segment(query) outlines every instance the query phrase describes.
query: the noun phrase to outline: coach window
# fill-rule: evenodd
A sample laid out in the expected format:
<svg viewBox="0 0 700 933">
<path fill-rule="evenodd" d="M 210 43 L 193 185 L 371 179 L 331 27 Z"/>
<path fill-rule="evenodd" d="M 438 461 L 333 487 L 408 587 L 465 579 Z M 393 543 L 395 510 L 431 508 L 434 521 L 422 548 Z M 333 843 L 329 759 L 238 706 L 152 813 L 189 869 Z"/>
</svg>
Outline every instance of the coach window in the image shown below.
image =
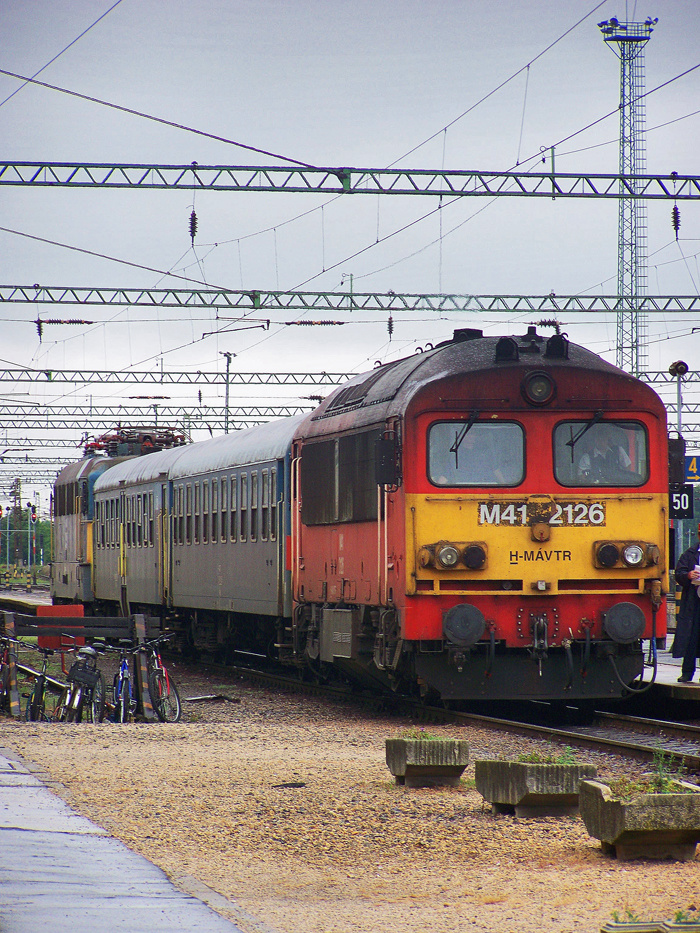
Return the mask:
<svg viewBox="0 0 700 933">
<path fill-rule="evenodd" d="M 148 530 L 149 538 L 148 542 L 149 546 L 154 546 L 154 542 L 155 538 L 154 533 L 154 509 L 153 492 L 148 492 Z M 161 500 L 163 504 L 163 508 L 165 509 L 165 490 L 163 486 Z"/>
<path fill-rule="evenodd" d="M 464 420 L 453 420 L 433 423 L 428 430 L 428 477 L 433 485 L 446 487 L 465 486 L 517 486 L 524 479 L 524 432 L 521 425 L 514 423 L 499 423 Z"/>
<path fill-rule="evenodd" d="M 208 541 L 209 534 L 209 519 L 210 497 L 210 485 L 208 479 L 202 482 L 202 540 L 205 545 Z"/>
<path fill-rule="evenodd" d="M 237 538 L 237 487 L 238 479 L 237 475 L 232 475 L 230 479 L 230 535 L 231 541 L 235 542 Z"/>
<path fill-rule="evenodd" d="M 563 485 L 583 487 L 600 486 L 640 486 L 647 481 L 649 473 L 648 440 L 646 429 L 639 423 L 629 421 L 593 420 L 587 421 L 569 421 L 558 424 L 554 431 L 554 470 L 557 481 Z"/>
<path fill-rule="evenodd" d="M 173 540 L 175 544 L 184 544 L 184 505 L 183 501 L 184 495 L 182 486 L 173 487 Z"/>
<path fill-rule="evenodd" d="M 216 543 L 218 539 L 218 519 L 219 515 L 218 511 L 219 507 L 218 500 L 219 480 L 217 479 L 212 480 L 211 491 L 211 540 L 212 544 Z"/>
<path fill-rule="evenodd" d="M 263 470 L 261 474 L 261 523 L 260 536 L 262 540 L 267 540 L 269 536 L 269 474 L 268 470 Z"/>
<path fill-rule="evenodd" d="M 125 515 L 124 522 L 126 526 L 126 543 L 128 547 L 132 546 L 132 518 L 133 504 L 131 496 L 125 499 Z"/>
<path fill-rule="evenodd" d="M 143 498 L 139 494 L 136 498 L 137 510 L 136 529 L 136 541 L 139 547 L 143 544 L 144 520 L 145 520 L 143 506 Z"/>
<path fill-rule="evenodd" d="M 193 525 L 194 523 L 193 536 L 193 540 L 196 545 L 200 542 L 201 524 L 201 490 L 200 483 L 194 483 L 194 507 L 193 512 L 194 516 Z"/>
<path fill-rule="evenodd" d="M 192 486 L 188 483 L 186 486 L 186 544 L 189 545 L 192 543 Z"/>
<path fill-rule="evenodd" d="M 240 532 L 239 541 L 247 541 L 248 529 L 247 525 L 248 521 L 248 476 L 245 472 L 240 474 L 240 500 L 239 504 L 240 518 Z"/>
<path fill-rule="evenodd" d="M 221 479 L 221 514 L 220 518 L 221 540 L 222 542 L 226 540 L 227 534 L 227 527 L 228 479 L 226 476 Z"/>
<path fill-rule="evenodd" d="M 257 540 L 258 532 L 258 472 L 251 472 L 250 479 L 250 540 L 253 541 Z"/>
<path fill-rule="evenodd" d="M 132 527 L 131 536 L 132 546 L 135 547 L 137 542 L 137 515 L 136 496 L 131 496 L 131 521 Z"/>
<path fill-rule="evenodd" d="M 276 525 L 277 517 L 277 499 L 276 476 L 276 470 L 271 468 L 270 475 L 269 493 L 270 501 L 270 540 L 276 540 L 277 535 L 276 534 L 277 529 Z"/>
<path fill-rule="evenodd" d="M 179 493 L 180 487 L 174 486 L 172 494 L 173 495 L 172 512 L 172 538 L 173 544 L 180 544 L 180 528 Z"/>
</svg>

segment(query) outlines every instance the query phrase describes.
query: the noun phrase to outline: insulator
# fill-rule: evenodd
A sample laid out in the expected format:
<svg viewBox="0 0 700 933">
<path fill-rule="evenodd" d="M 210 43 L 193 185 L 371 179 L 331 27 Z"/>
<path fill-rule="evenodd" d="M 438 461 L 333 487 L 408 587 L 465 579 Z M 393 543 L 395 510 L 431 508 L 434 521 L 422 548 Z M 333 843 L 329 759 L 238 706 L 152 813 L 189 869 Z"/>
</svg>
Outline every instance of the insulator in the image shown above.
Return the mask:
<svg viewBox="0 0 700 933">
<path fill-rule="evenodd" d="M 672 209 L 672 227 L 675 232 L 676 236 L 676 240 L 678 240 L 678 235 L 681 223 L 680 218 L 680 211 L 677 205 L 675 203 Z"/>
<path fill-rule="evenodd" d="M 393 317 L 390 315 L 387 322 L 387 327 L 390 341 L 393 334 L 394 326 Z"/>
<path fill-rule="evenodd" d="M 191 239 L 193 245 L 196 234 L 197 232 L 197 223 L 198 223 L 196 214 L 194 210 L 192 210 L 189 220 L 189 232 Z"/>
<path fill-rule="evenodd" d="M 285 322 L 286 326 L 341 326 L 348 322 L 334 320 L 299 320 L 293 321 Z M 268 328 L 270 322 L 267 322 Z"/>
<path fill-rule="evenodd" d="M 35 323 L 36 323 L 37 330 L 40 342 L 41 342 L 43 334 L 43 323 L 38 317 Z"/>
</svg>

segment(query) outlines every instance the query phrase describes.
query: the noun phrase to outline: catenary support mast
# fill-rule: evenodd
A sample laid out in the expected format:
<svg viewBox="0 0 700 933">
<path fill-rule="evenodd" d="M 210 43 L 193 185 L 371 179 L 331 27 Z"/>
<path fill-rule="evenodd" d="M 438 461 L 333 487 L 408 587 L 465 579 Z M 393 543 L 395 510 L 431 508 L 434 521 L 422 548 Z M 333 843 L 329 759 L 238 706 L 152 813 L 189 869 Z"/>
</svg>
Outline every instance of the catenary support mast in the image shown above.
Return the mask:
<svg viewBox="0 0 700 933">
<path fill-rule="evenodd" d="M 647 208 L 644 200 L 631 197 L 621 197 L 619 204 L 618 247 L 618 295 L 625 305 L 617 314 L 617 366 L 637 376 L 647 368 L 648 323 L 646 314 L 639 310 L 637 298 L 647 292 Z M 644 48 L 658 19 L 647 18 L 644 23 L 621 23 L 615 17 L 598 24 L 606 42 L 620 58 L 620 120 L 619 175 L 635 188 L 634 177 L 644 174 L 646 167 L 645 141 Z"/>
</svg>

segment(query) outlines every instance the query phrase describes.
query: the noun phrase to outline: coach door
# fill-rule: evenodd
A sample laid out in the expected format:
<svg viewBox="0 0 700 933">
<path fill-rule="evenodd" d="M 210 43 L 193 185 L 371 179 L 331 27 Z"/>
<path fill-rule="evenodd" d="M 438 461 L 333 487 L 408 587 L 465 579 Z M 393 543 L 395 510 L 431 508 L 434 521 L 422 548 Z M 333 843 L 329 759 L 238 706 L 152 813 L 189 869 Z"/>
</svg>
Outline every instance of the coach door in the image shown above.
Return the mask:
<svg viewBox="0 0 700 933">
<path fill-rule="evenodd" d="M 161 603 L 165 605 L 169 604 L 171 589 L 171 578 L 172 572 L 171 561 L 172 557 L 171 546 L 171 522 L 170 518 L 171 508 L 170 497 L 171 487 L 162 483 L 161 488 L 160 507 L 158 515 L 158 521 L 159 539 L 157 543 L 159 551 L 159 567 L 160 595 Z"/>
<path fill-rule="evenodd" d="M 118 566 L 118 570 L 120 581 L 120 601 L 122 613 L 125 617 L 130 614 L 127 590 L 127 525 L 130 517 L 127 513 L 127 502 L 130 511 L 131 504 L 124 491 L 120 491 L 119 495 L 118 538 L 119 555 Z"/>
</svg>

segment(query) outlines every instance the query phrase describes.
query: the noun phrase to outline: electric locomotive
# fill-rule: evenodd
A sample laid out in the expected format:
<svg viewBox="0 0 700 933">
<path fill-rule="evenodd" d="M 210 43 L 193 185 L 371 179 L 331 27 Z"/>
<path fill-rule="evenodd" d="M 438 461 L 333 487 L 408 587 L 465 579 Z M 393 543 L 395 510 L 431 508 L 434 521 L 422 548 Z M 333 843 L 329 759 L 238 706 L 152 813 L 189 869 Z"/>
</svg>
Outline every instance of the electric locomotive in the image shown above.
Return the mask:
<svg viewBox="0 0 700 933">
<path fill-rule="evenodd" d="M 646 385 L 557 334 L 546 340 L 531 327 L 523 337 L 484 338 L 479 330 L 463 330 L 430 351 L 380 367 L 334 392 L 303 424 L 295 440 L 296 479 L 293 496 L 293 569 L 295 610 L 290 657 L 303 651 L 312 665 L 340 665 L 351 674 L 451 700 L 511 698 L 572 699 L 621 696 L 643 670 L 642 639 L 664 640 L 666 622 L 659 610 L 667 585 L 668 473 L 666 412 L 660 398 Z"/>
<path fill-rule="evenodd" d="M 524 336 L 491 338 L 467 329 L 426 352 L 380 366 L 337 389 L 312 413 L 132 460 L 93 462 L 87 471 L 97 476 L 85 509 L 93 547 L 84 557 L 86 586 L 74 596 L 90 612 L 144 612 L 179 630 L 184 645 L 229 657 L 238 651 L 260 653 L 324 679 L 339 676 L 372 686 L 452 701 L 513 698 L 574 699 L 624 696 L 644 669 L 643 639 L 655 650 L 667 633 L 661 603 L 667 588 L 668 448 L 665 407 L 653 389 L 556 333 L 547 340 L 530 327 Z M 87 469 L 74 464 L 58 478 L 54 502 L 61 502 L 62 475 Z M 54 598 L 64 596 L 54 573 Z"/>
</svg>

